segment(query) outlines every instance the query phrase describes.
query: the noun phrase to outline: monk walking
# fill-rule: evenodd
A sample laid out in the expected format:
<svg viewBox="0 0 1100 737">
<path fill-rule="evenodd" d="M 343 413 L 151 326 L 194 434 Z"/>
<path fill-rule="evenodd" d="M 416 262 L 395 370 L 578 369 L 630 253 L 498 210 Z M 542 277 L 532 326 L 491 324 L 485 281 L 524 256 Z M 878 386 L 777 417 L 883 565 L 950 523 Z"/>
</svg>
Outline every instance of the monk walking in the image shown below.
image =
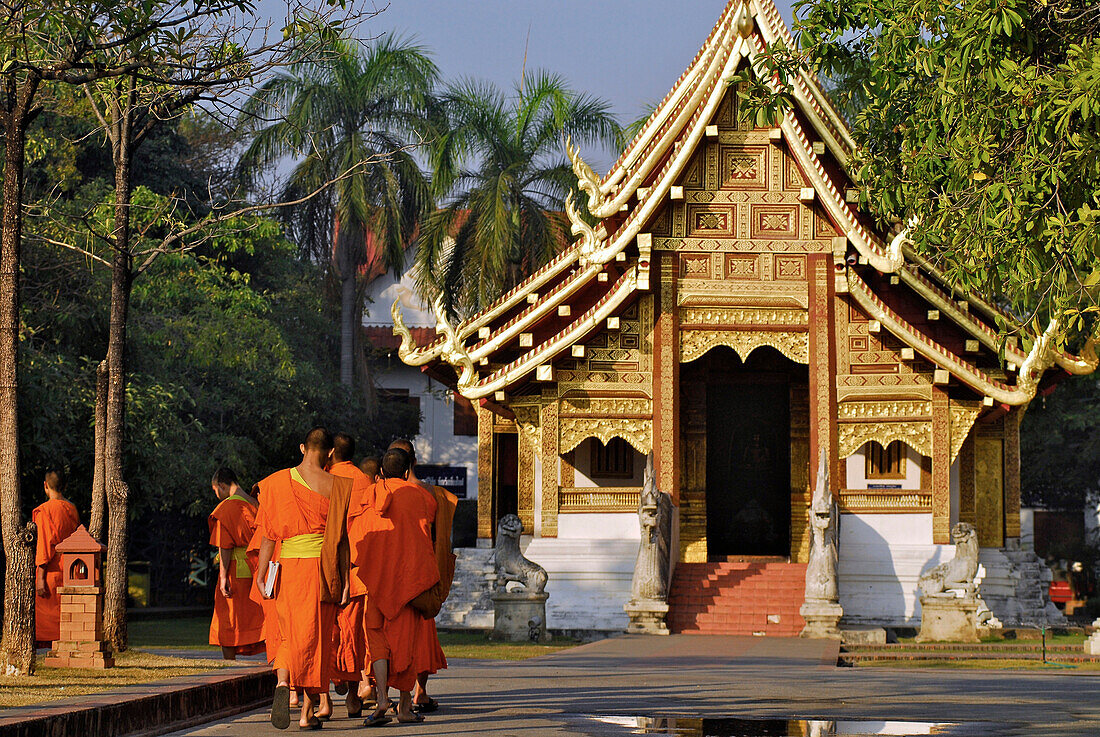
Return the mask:
<svg viewBox="0 0 1100 737">
<path fill-rule="evenodd" d="M 452 529 L 458 498 L 440 486 L 427 484 L 416 477 L 416 457 L 413 444 L 404 438 L 392 442 L 389 448 L 400 448 L 409 454 L 411 463 L 409 481 L 420 485 L 434 495 L 436 503 L 436 512 L 432 524 L 432 536 L 435 555 L 440 580 L 430 591 L 422 595 L 423 609 L 437 613 L 447 598 L 453 581 L 456 561 L 451 542 Z M 414 695 L 414 708 L 421 713 L 435 712 L 439 707 L 438 702 L 427 694 L 427 683 L 429 675 L 447 668 L 447 661 L 439 640 L 434 615 L 430 620 L 430 652 L 426 670 L 418 674 L 417 685 Z"/>
<path fill-rule="evenodd" d="M 367 659 L 367 644 L 364 624 L 365 586 L 360 578 L 356 567 L 352 566 L 349 577 L 348 603 L 340 609 L 337 617 L 336 676 L 340 681 L 336 693 L 347 693 L 345 701 L 349 718 L 361 716 L 362 700 L 360 688 Z M 355 507 L 360 497 L 371 492 L 374 481 L 351 462 L 355 454 L 355 439 L 345 433 L 336 433 L 334 441 L 329 472 L 335 476 L 351 479 L 353 483 L 349 507 Z"/>
<path fill-rule="evenodd" d="M 300 707 L 299 728 L 309 730 L 321 729 L 322 721 L 312 712 L 334 676 L 333 631 L 338 606 L 345 592 L 347 557 L 346 517 L 352 482 L 324 471 L 333 445 L 333 435 L 323 428 L 313 428 L 300 448 L 304 459 L 298 466 L 278 471 L 260 482 L 260 509 L 257 521 L 261 536 L 258 569 L 266 572 L 277 543 L 281 544 L 278 578 L 273 591 L 263 590 L 264 598 L 274 598 L 281 640 L 274 657 L 277 681 L 271 713 L 271 724 L 285 730 L 290 724 L 290 684 L 299 691 Z"/>
<path fill-rule="evenodd" d="M 418 674 L 429 669 L 431 637 L 430 621 L 410 603 L 439 580 L 431 537 L 431 525 L 436 512 L 434 498 L 422 486 L 409 482 L 410 456 L 402 449 L 390 449 L 382 458 L 382 478 L 373 488 L 373 507 L 365 504 L 349 509 L 349 532 L 353 560 L 366 587 L 368 608 L 365 614 L 369 650 L 378 690 L 378 709 L 365 724 L 380 723 L 390 705 L 387 688 L 391 685 L 401 693 L 396 714 L 399 722 L 415 722 L 424 719 L 412 711 L 412 693 Z"/>
<path fill-rule="evenodd" d="M 35 638 L 37 646 L 44 647 L 60 638 L 60 598 L 57 592 L 63 578 L 59 556 L 55 547 L 79 527 L 79 516 L 75 506 L 64 497 L 65 479 L 63 471 L 59 469 L 50 469 L 45 475 L 43 487 L 48 500 L 33 510 L 32 519 L 38 529 L 35 565 Z"/>
<path fill-rule="evenodd" d="M 257 500 L 242 489 L 233 470 L 223 466 L 216 470 L 212 480 L 212 489 L 220 501 L 208 518 L 210 533 L 210 544 L 218 549 L 219 574 L 209 635 L 209 644 L 221 646 L 224 660 L 235 660 L 238 654 L 246 655 L 261 651 L 263 644 L 264 613 L 262 607 L 249 597 L 256 569 L 256 557 L 248 555 L 247 549 L 256 529 Z"/>
</svg>

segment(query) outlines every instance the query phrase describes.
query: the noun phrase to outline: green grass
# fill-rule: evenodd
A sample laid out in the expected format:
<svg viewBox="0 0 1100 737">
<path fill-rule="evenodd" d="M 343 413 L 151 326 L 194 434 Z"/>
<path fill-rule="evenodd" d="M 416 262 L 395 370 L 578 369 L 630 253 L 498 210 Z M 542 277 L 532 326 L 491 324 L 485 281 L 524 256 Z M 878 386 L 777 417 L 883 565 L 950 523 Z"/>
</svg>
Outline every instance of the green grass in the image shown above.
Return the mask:
<svg viewBox="0 0 1100 737">
<path fill-rule="evenodd" d="M 136 648 L 171 649 L 190 649 L 220 651 L 216 646 L 209 645 L 209 637 L 210 617 L 186 617 L 188 618 L 139 620 L 129 622 L 128 629 L 130 645 Z"/>
<path fill-rule="evenodd" d="M 580 644 L 573 640 L 557 639 L 548 644 L 539 644 L 527 642 L 518 643 L 491 642 L 487 634 L 468 632 L 441 632 L 439 636 L 444 652 L 448 658 L 474 658 L 500 660 L 523 660 L 567 649 Z"/>
<path fill-rule="evenodd" d="M 1034 638 L 1004 638 L 997 635 L 989 635 L 980 639 L 983 644 L 996 643 L 1008 645 L 1031 646 L 1042 647 L 1042 637 L 1037 633 Z M 1048 632 L 1046 636 L 1047 645 L 1060 645 L 1079 646 L 1083 644 L 1088 635 L 1081 633 L 1061 634 L 1057 635 Z M 915 637 L 898 638 L 898 644 L 917 645 Z M 938 643 L 942 644 L 964 644 L 962 643 Z"/>
<path fill-rule="evenodd" d="M 0 708 L 27 705 L 58 699 L 105 691 L 135 684 L 200 673 L 227 667 L 228 662 L 212 659 L 183 659 L 131 650 L 115 656 L 115 666 L 104 670 L 43 667 L 40 661 L 33 676 L 21 677 L 0 675 Z"/>
<path fill-rule="evenodd" d="M 144 620 L 134 621 L 129 624 L 130 643 L 134 648 L 219 651 L 208 644 L 209 618 L 189 617 L 190 618 Z M 548 644 L 520 643 L 502 643 L 490 641 L 487 634 L 468 632 L 440 632 L 440 642 L 448 658 L 475 658 L 501 660 L 522 660 L 572 647 L 579 643 L 572 640 L 556 640 Z"/>
</svg>

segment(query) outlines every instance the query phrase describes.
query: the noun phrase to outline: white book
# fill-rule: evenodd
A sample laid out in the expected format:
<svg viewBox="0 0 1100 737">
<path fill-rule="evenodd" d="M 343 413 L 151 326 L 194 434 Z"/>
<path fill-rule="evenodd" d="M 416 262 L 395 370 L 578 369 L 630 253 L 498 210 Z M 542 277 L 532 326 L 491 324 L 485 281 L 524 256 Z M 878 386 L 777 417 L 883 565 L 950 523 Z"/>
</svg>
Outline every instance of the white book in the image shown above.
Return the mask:
<svg viewBox="0 0 1100 737">
<path fill-rule="evenodd" d="M 267 574 L 261 586 L 261 590 L 266 598 L 273 598 L 278 580 L 281 564 L 277 561 L 270 561 L 268 567 Z"/>
</svg>

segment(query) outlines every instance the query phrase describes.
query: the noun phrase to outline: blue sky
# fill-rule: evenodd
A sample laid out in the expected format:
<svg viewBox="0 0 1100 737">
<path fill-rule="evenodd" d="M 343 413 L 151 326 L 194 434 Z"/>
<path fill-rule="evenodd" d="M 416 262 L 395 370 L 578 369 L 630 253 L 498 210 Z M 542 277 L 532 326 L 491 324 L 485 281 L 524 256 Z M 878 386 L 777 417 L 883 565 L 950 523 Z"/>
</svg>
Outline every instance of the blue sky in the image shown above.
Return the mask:
<svg viewBox="0 0 1100 737">
<path fill-rule="evenodd" d="M 647 106 L 662 99 L 694 56 L 721 13 L 727 0 L 523 0 L 392 0 L 387 4 L 374 0 L 381 12 L 362 27 L 360 36 L 392 31 L 416 39 L 431 51 L 446 80 L 473 78 L 492 82 L 507 90 L 520 77 L 528 34 L 527 69 L 543 69 L 563 75 L 574 88 L 606 99 L 622 123 L 636 119 Z M 606 170 L 613 157 L 591 152 L 591 162 L 597 170 Z M 790 23 L 791 12 L 787 0 L 776 0 L 781 12 Z M 372 8 L 371 0 L 366 0 L 364 9 Z"/>
</svg>

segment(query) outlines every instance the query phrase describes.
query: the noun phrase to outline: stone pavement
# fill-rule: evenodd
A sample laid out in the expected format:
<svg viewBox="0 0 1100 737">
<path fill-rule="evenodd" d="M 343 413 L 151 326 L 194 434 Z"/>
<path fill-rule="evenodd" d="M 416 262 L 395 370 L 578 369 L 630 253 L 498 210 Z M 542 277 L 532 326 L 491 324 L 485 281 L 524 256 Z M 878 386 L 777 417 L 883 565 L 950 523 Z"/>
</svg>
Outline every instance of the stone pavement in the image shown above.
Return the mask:
<svg viewBox="0 0 1100 737">
<path fill-rule="evenodd" d="M 522 662 L 454 660 L 450 669 L 433 678 L 430 689 L 443 707 L 420 725 L 385 725 L 383 732 L 405 735 L 490 735 L 496 737 L 558 735 L 635 735 L 629 717 L 677 715 L 684 717 L 752 716 L 794 718 L 866 719 L 975 723 L 964 733 L 995 736 L 1063 737 L 1100 734 L 1100 673 L 1060 669 L 1048 671 L 973 671 L 934 669 L 836 668 L 836 643 L 795 639 L 675 635 L 667 637 L 622 636 Z M 197 737 L 275 735 L 265 711 L 256 711 L 173 734 Z M 325 725 L 323 733 L 360 733 L 361 721 L 343 718 L 338 704 L 335 719 Z"/>
</svg>

